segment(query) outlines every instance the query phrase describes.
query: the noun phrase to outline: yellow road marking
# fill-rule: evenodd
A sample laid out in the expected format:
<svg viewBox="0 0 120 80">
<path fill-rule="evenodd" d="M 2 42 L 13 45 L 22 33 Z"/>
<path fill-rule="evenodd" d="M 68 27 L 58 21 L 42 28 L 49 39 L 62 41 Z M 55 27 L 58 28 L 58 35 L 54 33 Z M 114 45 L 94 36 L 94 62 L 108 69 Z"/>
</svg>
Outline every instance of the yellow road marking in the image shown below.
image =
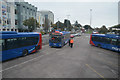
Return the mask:
<svg viewBox="0 0 120 80">
<path fill-rule="evenodd" d="M 105 80 L 107 80 L 103 77 L 105 76 L 103 76 L 90 66 L 91 65 L 86 64 L 87 68 L 88 67 L 96 73 L 102 78 Z"/>
</svg>

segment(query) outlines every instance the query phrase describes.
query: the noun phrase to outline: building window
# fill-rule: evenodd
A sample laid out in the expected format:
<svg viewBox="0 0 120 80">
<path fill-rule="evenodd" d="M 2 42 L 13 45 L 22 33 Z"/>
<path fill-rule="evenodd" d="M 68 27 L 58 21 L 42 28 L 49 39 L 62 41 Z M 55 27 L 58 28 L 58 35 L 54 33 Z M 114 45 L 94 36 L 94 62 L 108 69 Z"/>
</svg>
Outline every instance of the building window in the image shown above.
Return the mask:
<svg viewBox="0 0 120 80">
<path fill-rule="evenodd" d="M 25 20 L 27 20 L 27 16 L 25 16 Z"/>
<path fill-rule="evenodd" d="M 12 28 L 11 31 L 14 31 Z"/>
<path fill-rule="evenodd" d="M 9 29 L 6 30 L 9 31 Z"/>
<path fill-rule="evenodd" d="M 27 14 L 29 14 L 29 8 L 27 8 Z"/>
<path fill-rule="evenodd" d="M 7 19 L 7 24 L 10 24 L 10 19 Z"/>
<path fill-rule="evenodd" d="M 15 25 L 19 24 L 18 23 L 17 19 L 16 21 L 15 19 Z"/>
<path fill-rule="evenodd" d="M 6 31 L 6 29 L 3 29 L 3 31 Z"/>
<path fill-rule="evenodd" d="M 10 13 L 10 7 L 7 6 L 7 12 Z"/>
<path fill-rule="evenodd" d="M 29 16 L 30 14 L 30 9 L 29 11 Z"/>
<path fill-rule="evenodd" d="M 25 8 L 25 14 L 27 14 L 27 10 Z"/>
<path fill-rule="evenodd" d="M 1 16 L 0 18 L 0 25 L 1 23 Z"/>
<path fill-rule="evenodd" d="M 33 17 L 34 13 L 32 10 L 32 15 Z"/>
<path fill-rule="evenodd" d="M 17 10 L 15 8 L 15 14 L 17 14 Z"/>
</svg>

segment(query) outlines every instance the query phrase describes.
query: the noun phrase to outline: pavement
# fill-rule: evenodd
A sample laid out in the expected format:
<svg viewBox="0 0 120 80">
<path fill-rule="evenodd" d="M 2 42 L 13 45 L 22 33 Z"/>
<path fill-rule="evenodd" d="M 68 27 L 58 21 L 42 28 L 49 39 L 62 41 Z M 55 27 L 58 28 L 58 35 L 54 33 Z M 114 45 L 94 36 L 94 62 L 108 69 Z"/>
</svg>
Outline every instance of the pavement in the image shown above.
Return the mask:
<svg viewBox="0 0 120 80">
<path fill-rule="evenodd" d="M 42 50 L 41 50 L 37 52 L 26 56 L 13 59 L 2 63 L 2 71 L 1 70 L 0 73 L 2 72 L 2 76 L 4 78 L 98 78 L 106 80 L 104 79 L 107 78 L 118 78 L 118 68 L 120 65 L 118 65 L 118 58 L 120 55 L 116 52 L 92 46 L 89 43 L 89 34 L 85 34 L 77 38 L 76 36 L 74 39 L 74 47 L 72 48 L 69 47 L 68 44 L 66 45 L 62 48 L 50 48 L 49 45 L 44 45 Z"/>
</svg>

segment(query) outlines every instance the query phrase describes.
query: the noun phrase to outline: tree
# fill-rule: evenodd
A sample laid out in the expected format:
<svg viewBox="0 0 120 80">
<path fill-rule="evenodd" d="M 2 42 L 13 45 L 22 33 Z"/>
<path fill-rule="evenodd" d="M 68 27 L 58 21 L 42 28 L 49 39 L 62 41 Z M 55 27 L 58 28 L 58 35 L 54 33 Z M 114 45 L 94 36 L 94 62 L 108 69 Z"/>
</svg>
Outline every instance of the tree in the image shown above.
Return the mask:
<svg viewBox="0 0 120 80">
<path fill-rule="evenodd" d="M 87 31 L 89 29 L 93 30 L 90 25 L 85 25 L 84 27 Z"/>
<path fill-rule="evenodd" d="M 108 30 L 105 25 L 104 25 L 100 28 L 99 33 L 105 34 L 109 31 Z"/>
<path fill-rule="evenodd" d="M 64 21 L 64 25 L 66 29 L 67 27 L 67 30 L 71 31 L 73 27 L 71 25 L 70 20 L 65 19 Z"/>
<path fill-rule="evenodd" d="M 31 32 L 37 28 L 38 26 L 39 28 L 39 22 L 38 24 L 37 20 L 32 17 L 28 19 L 23 21 L 23 25 L 26 26 L 28 26 L 28 30 Z"/>
<path fill-rule="evenodd" d="M 115 32 L 117 35 L 117 33 L 120 34 L 120 24 L 116 25 L 115 25 L 111 27 L 110 27 L 109 31 L 111 32 Z"/>
<path fill-rule="evenodd" d="M 82 27 L 82 25 L 78 23 L 78 22 L 77 20 L 74 24 L 74 26 L 78 27 Z"/>
<path fill-rule="evenodd" d="M 58 21 L 59 22 L 56 22 L 57 29 L 61 29 L 59 30 L 64 31 L 64 24 L 62 22 Z"/>
</svg>

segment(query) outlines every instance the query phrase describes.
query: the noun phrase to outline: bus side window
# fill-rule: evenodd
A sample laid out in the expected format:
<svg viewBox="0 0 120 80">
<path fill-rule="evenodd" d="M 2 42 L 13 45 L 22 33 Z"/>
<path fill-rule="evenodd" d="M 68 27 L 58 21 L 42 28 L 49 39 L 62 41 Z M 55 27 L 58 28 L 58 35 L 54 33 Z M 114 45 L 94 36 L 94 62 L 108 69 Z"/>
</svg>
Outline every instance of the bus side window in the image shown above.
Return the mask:
<svg viewBox="0 0 120 80">
<path fill-rule="evenodd" d="M 111 39 L 110 38 L 106 38 L 106 40 L 105 38 L 106 44 L 110 44 L 111 43 Z"/>
<path fill-rule="evenodd" d="M 112 39 L 111 42 L 112 45 L 117 45 L 117 39 Z"/>
<path fill-rule="evenodd" d="M 100 42 L 104 43 L 104 39 L 106 38 L 102 37 L 99 37 Z"/>
<path fill-rule="evenodd" d="M 7 49 L 12 49 L 17 48 L 17 39 L 15 38 L 11 39 L 7 39 L 6 42 L 6 49 L 9 50 Z"/>
</svg>

